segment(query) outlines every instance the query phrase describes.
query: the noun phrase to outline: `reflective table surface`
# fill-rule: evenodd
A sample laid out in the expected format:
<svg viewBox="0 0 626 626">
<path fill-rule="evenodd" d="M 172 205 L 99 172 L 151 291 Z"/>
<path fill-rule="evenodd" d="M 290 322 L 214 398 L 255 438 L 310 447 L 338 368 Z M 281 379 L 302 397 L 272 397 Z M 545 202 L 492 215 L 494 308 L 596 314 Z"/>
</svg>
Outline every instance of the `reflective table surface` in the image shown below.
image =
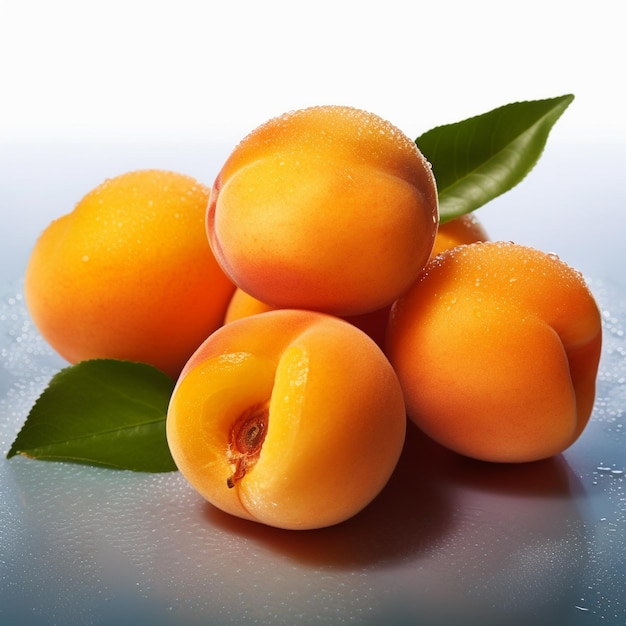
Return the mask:
<svg viewBox="0 0 626 626">
<path fill-rule="evenodd" d="M 600 167 L 598 176 L 585 176 L 589 165 L 566 145 L 556 145 L 521 186 L 476 213 L 493 238 L 515 240 L 554 252 L 584 272 L 603 312 L 604 342 L 595 409 L 588 428 L 574 445 L 559 457 L 538 463 L 504 466 L 474 462 L 441 449 L 411 427 L 399 468 L 382 494 L 363 512 L 342 525 L 316 531 L 298 532 L 277 530 L 226 516 L 201 500 L 177 473 L 144 474 L 4 457 L 38 394 L 64 362 L 45 344 L 30 321 L 23 298 L 22 277 L 29 250 L 39 232 L 105 178 L 136 168 L 161 167 L 188 173 L 210 185 L 228 148 L 178 145 L 148 149 L 144 146 L 22 146 L 2 155 L 0 319 L 0 624 L 48 625 L 149 623 L 154 624 L 501 624 L 620 625 L 626 622 L 626 423 L 626 291 L 621 243 L 625 195 L 617 179 Z M 619 169 L 626 163 L 624 147 L 613 146 L 612 164 Z"/>
</svg>

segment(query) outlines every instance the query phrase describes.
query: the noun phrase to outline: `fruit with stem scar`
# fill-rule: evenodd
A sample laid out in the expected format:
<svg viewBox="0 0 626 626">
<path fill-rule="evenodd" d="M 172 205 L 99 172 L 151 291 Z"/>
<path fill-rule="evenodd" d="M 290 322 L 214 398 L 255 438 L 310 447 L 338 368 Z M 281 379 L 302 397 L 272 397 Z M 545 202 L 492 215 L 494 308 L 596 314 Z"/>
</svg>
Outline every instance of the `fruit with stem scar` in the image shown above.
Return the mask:
<svg viewBox="0 0 626 626">
<path fill-rule="evenodd" d="M 216 331 L 200 346 L 184 368 L 174 390 L 167 414 L 167 439 L 176 465 L 192 486 L 211 503 L 227 513 L 273 526 L 292 529 L 317 528 L 336 524 L 358 513 L 381 491 L 396 466 L 404 441 L 406 425 L 405 405 L 398 379 L 381 349 L 366 334 L 344 320 L 318 312 L 284 309 L 257 314 L 228 324 Z"/>
</svg>

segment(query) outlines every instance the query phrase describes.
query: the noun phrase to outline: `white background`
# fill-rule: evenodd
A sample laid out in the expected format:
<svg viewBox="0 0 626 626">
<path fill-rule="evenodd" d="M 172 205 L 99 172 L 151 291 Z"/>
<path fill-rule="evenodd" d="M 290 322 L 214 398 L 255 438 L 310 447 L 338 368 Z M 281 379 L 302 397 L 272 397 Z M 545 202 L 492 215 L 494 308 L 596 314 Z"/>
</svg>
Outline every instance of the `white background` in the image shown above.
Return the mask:
<svg viewBox="0 0 626 626">
<path fill-rule="evenodd" d="M 290 109 L 325 103 L 347 104 L 377 112 L 413 137 L 438 124 L 454 122 L 510 102 L 573 93 L 577 97 L 553 130 L 539 165 L 519 187 L 480 211 L 492 236 L 550 248 L 587 271 L 614 270 L 610 251 L 620 247 L 625 195 L 620 180 L 626 169 L 626 120 L 623 111 L 625 47 L 619 0 L 598 0 L 591 5 L 561 1 L 531 0 L 514 4 L 489 0 L 412 2 L 406 0 L 285 2 L 279 1 L 72 1 L 4 0 L 0 14 L 0 212 L 2 266 L 20 274 L 35 236 L 51 219 L 69 211 L 86 192 L 107 177 L 140 167 L 165 167 L 191 174 L 210 185 L 222 160 L 243 135 L 267 119 Z"/>
<path fill-rule="evenodd" d="M 579 100 L 563 122 L 563 131 L 606 139 L 626 136 L 626 122 L 623 113 L 624 32 L 619 0 L 598 0 L 591 5 L 557 0 L 530 0 L 512 4 L 492 0 L 411 2 L 404 0 L 287 2 L 283 1 L 111 0 L 104 2 L 9 0 L 3 3 L 0 36 L 3 93 L 0 131 L 18 139 L 48 137 L 64 139 L 71 135 L 93 138 L 149 134 L 231 135 L 248 129 L 285 110 L 314 104 L 341 103 L 369 109 L 391 120 L 411 135 L 515 100 L 575 93 Z"/>
</svg>

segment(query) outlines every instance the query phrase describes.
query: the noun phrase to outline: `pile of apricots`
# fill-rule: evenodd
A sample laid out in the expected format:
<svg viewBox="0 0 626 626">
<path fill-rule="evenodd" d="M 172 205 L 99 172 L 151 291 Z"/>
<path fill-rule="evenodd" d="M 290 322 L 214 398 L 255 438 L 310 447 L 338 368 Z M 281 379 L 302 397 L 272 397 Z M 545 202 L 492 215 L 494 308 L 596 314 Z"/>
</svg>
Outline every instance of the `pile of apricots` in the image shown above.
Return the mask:
<svg viewBox="0 0 626 626">
<path fill-rule="evenodd" d="M 25 293 L 30 314 L 45 339 L 69 362 L 105 357 L 153 364 L 176 380 L 167 415 L 167 440 L 178 469 L 195 489 L 212 504 L 236 516 L 287 529 L 309 529 L 338 524 L 359 512 L 380 493 L 396 467 L 404 444 L 408 418 L 434 440 L 460 454 L 484 461 L 513 463 L 540 460 L 562 452 L 580 436 L 592 412 L 602 336 L 599 308 L 580 274 L 553 255 L 513 243 L 491 241 L 475 216 L 465 215 L 440 225 L 436 182 L 430 166 L 414 142 L 393 125 L 371 113 L 343 106 L 318 106 L 291 112 L 268 121 L 237 144 L 210 189 L 188 176 L 156 170 L 135 171 L 110 179 L 85 196 L 72 212 L 53 222 L 37 241 L 26 272 Z"/>
</svg>

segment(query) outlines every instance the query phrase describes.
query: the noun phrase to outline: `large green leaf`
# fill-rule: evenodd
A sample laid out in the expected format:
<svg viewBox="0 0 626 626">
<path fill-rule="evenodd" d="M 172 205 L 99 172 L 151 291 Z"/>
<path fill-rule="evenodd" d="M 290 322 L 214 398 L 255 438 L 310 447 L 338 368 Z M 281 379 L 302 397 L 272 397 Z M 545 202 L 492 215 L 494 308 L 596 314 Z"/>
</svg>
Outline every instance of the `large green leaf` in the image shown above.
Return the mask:
<svg viewBox="0 0 626 626">
<path fill-rule="evenodd" d="M 148 472 L 162 472 L 176 469 L 166 441 L 165 424 L 168 404 L 175 382 L 158 370 L 145 364 L 109 359 L 98 359 L 81 362 L 58 372 L 35 403 L 8 453 L 7 458 L 20 454 L 28 457 L 42 460 L 71 462 Z"/>
<path fill-rule="evenodd" d="M 513 103 L 500 107 L 484 114 L 455 123 L 434 128 L 417 138 L 416 143 L 431 164 L 438 185 L 441 223 L 474 210 L 518 184 L 535 165 L 542 153 L 552 127 L 574 99 L 574 95 L 565 95 L 557 98 Z"/>
</svg>

